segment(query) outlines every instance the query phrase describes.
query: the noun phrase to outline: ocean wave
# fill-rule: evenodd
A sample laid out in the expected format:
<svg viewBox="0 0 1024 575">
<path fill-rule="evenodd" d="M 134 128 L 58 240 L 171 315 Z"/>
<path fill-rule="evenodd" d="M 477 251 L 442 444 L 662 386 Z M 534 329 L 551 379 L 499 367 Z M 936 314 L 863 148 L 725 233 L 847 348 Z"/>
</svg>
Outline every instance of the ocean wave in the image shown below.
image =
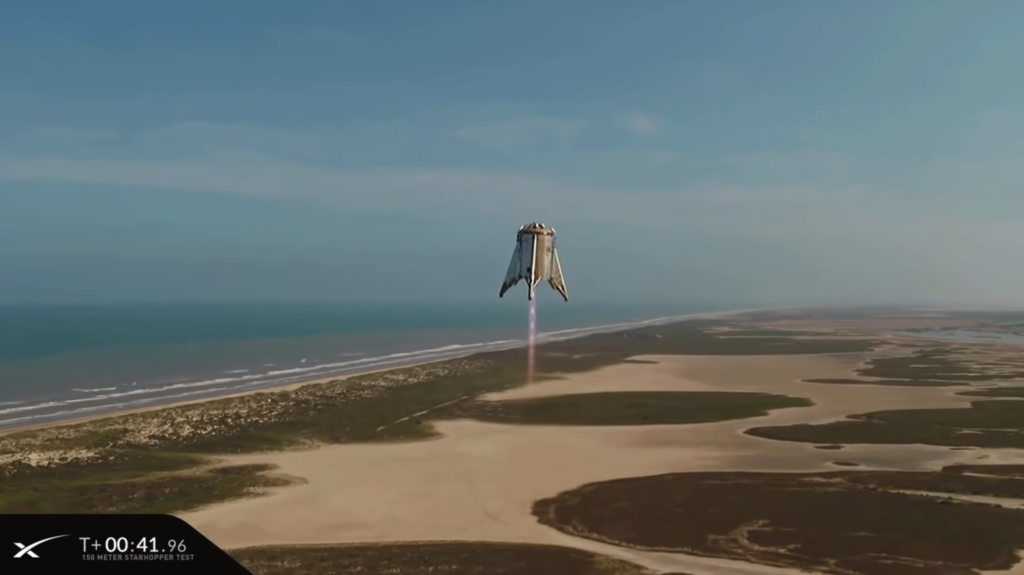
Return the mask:
<svg viewBox="0 0 1024 575">
<path fill-rule="evenodd" d="M 120 411 L 142 407 L 148 404 L 173 400 L 182 400 L 204 394 L 219 391 L 230 392 L 230 388 L 223 390 L 201 390 L 138 400 L 63 410 L 40 415 L 30 415 L 6 419 L 0 419 L 0 426 L 9 426 L 13 424 L 23 424 L 35 421 L 49 419 L 72 419 L 97 412 L 114 411 Z"/>
<path fill-rule="evenodd" d="M 114 391 L 118 389 L 117 387 L 106 387 L 102 388 L 88 388 L 84 389 L 78 388 L 73 388 L 73 391 L 81 393 L 90 393 L 110 391 Z"/>
</svg>

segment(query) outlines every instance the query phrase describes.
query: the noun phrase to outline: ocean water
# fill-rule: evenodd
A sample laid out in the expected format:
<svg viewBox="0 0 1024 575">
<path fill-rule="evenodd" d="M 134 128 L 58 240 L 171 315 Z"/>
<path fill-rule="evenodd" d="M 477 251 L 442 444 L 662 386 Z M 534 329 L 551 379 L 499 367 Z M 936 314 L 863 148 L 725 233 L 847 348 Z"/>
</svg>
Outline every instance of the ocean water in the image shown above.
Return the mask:
<svg viewBox="0 0 1024 575">
<path fill-rule="evenodd" d="M 270 387 L 312 379 L 405 365 L 524 345 L 528 319 L 526 302 L 503 301 L 498 304 L 396 304 L 392 305 L 296 304 L 189 304 L 94 306 L 0 306 L 0 427 L 28 425 Z M 723 306 L 691 306 L 677 307 L 588 305 L 539 301 L 538 326 L 542 341 L 624 328 L 648 321 L 671 321 L 683 315 L 721 310 Z"/>
</svg>

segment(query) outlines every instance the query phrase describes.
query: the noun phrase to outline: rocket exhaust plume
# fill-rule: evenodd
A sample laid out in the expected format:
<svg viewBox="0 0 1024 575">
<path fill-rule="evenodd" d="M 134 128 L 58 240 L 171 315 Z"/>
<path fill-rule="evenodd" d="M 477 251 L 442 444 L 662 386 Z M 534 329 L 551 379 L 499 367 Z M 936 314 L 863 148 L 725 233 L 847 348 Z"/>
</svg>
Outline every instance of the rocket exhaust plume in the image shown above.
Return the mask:
<svg viewBox="0 0 1024 575">
<path fill-rule="evenodd" d="M 532 298 L 529 302 L 528 355 L 527 362 L 527 385 L 534 381 L 536 354 L 535 356 L 536 338 L 536 300 Z"/>
</svg>

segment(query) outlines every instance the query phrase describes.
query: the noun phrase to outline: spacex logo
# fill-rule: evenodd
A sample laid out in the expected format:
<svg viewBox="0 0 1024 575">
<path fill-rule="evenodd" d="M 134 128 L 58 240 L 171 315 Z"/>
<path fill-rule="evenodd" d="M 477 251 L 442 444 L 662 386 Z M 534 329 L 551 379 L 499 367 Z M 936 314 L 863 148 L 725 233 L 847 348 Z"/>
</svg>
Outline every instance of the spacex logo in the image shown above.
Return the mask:
<svg viewBox="0 0 1024 575">
<path fill-rule="evenodd" d="M 25 557 L 36 558 L 40 557 L 32 550 L 46 542 L 60 538 L 70 536 L 68 535 L 59 535 L 57 536 L 51 537 L 26 545 L 16 542 L 15 545 L 20 549 L 14 556 L 14 558 L 23 558 Z"/>
</svg>

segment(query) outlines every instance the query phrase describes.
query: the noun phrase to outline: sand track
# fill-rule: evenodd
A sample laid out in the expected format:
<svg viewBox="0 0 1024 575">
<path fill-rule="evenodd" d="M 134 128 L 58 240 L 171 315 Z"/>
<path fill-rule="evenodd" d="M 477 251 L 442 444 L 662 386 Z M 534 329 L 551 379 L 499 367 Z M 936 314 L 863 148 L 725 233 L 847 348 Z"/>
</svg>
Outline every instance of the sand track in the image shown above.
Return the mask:
<svg viewBox="0 0 1024 575">
<path fill-rule="evenodd" d="M 281 473 L 305 478 L 309 483 L 280 489 L 267 497 L 234 501 L 181 515 L 223 548 L 273 544 L 426 540 L 476 540 L 560 544 L 611 555 L 660 571 L 682 571 L 696 574 L 772 574 L 792 571 L 678 554 L 641 552 L 578 539 L 537 524 L 530 512 L 533 501 L 594 481 L 678 471 L 750 470 L 755 471 L 816 471 L 837 470 L 830 462 L 840 458 L 874 468 L 921 470 L 988 457 L 986 462 L 1024 462 L 1009 450 L 956 451 L 936 446 L 865 445 L 849 446 L 840 452 L 814 449 L 813 445 L 766 440 L 743 435 L 743 430 L 753 426 L 826 422 L 854 413 L 891 409 L 968 406 L 972 398 L 953 395 L 961 388 L 937 388 L 811 384 L 799 379 L 849 377 L 864 354 L 835 355 L 745 356 L 649 356 L 653 364 L 623 364 L 487 396 L 494 400 L 606 391 L 673 391 L 696 390 L 771 392 L 813 399 L 815 407 L 784 409 L 759 418 L 708 424 L 617 427 L 570 427 L 502 425 L 466 420 L 438 422 L 437 427 L 444 437 L 428 441 L 399 444 L 332 445 L 308 451 L 230 457 L 231 464 L 268 463 L 279 465 Z"/>
</svg>

